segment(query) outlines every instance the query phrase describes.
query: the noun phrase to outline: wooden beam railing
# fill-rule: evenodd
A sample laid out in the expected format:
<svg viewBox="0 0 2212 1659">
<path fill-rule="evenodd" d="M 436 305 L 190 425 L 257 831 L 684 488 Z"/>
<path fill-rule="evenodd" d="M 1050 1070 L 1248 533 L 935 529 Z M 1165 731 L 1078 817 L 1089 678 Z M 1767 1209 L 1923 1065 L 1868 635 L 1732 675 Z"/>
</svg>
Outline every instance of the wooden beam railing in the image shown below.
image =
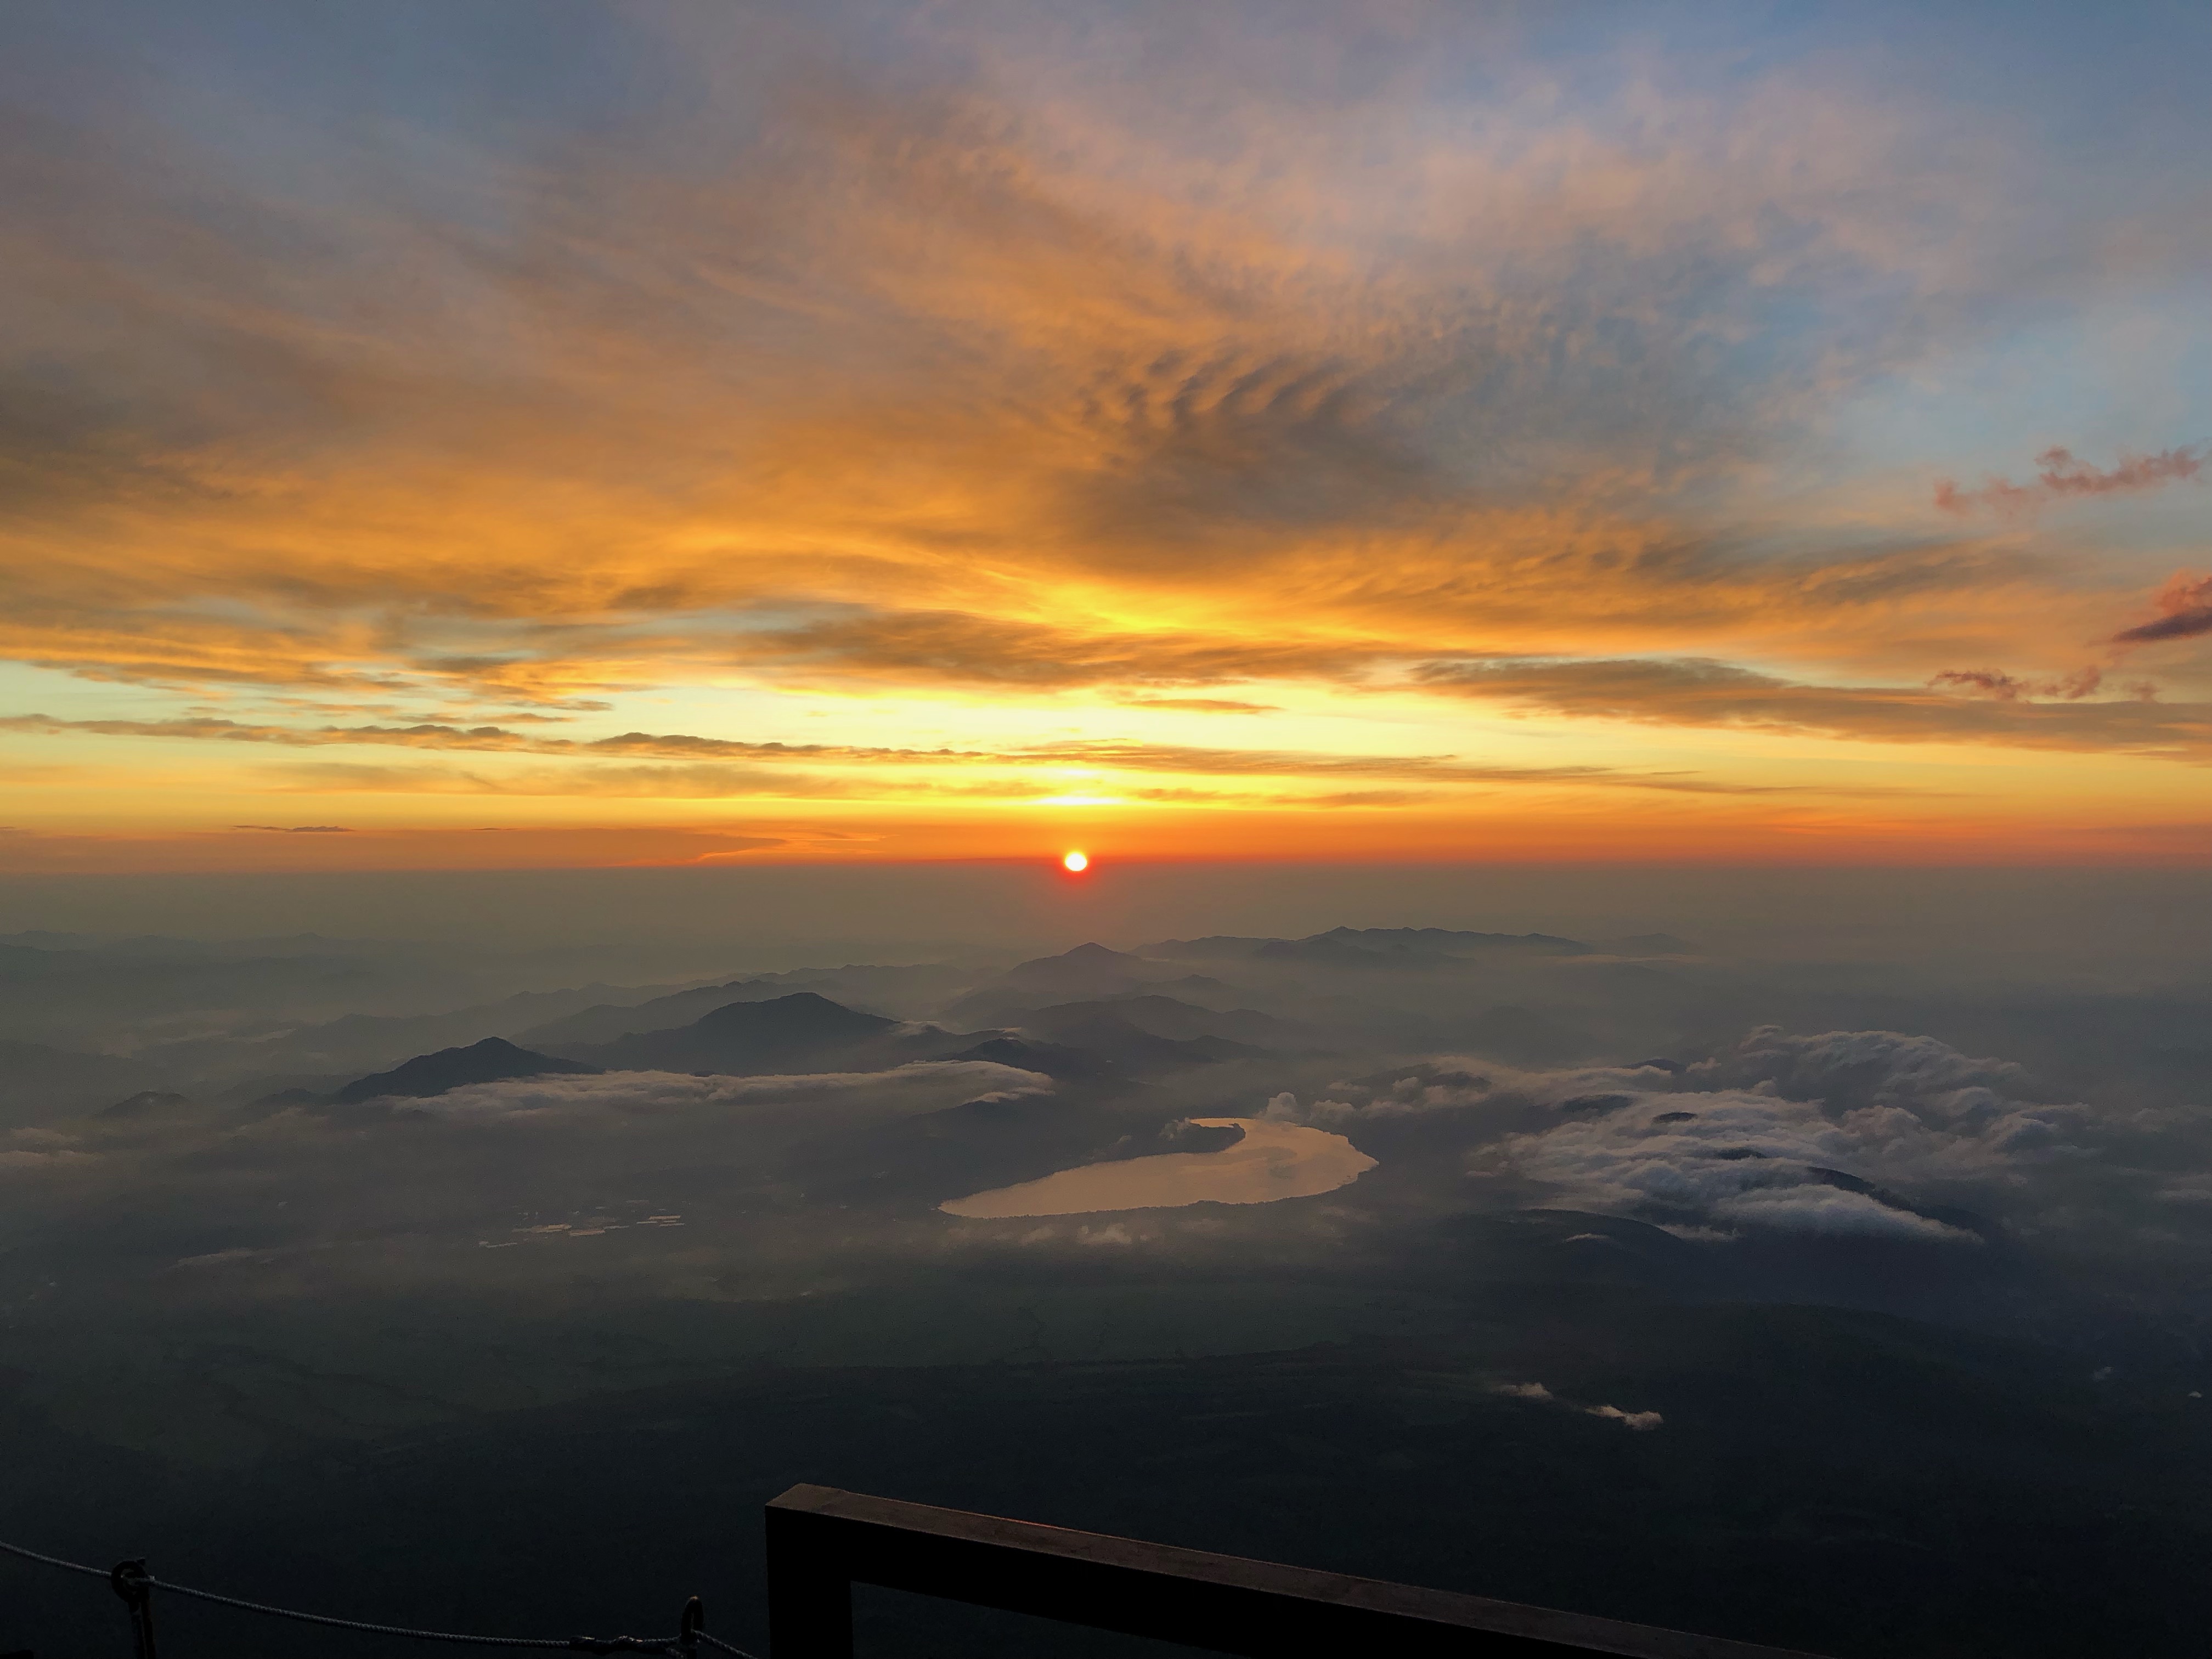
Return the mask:
<svg viewBox="0 0 2212 1659">
<path fill-rule="evenodd" d="M 765 1510 L 771 1650 L 775 1659 L 853 1659 L 852 1585 L 866 1583 L 1237 1655 L 1277 1656 L 1302 1651 L 1482 1659 L 1527 1659 L 1593 1652 L 1635 1659 L 1812 1659 L 1786 1650 L 1493 1600 L 801 1485 L 773 1499 Z"/>
</svg>

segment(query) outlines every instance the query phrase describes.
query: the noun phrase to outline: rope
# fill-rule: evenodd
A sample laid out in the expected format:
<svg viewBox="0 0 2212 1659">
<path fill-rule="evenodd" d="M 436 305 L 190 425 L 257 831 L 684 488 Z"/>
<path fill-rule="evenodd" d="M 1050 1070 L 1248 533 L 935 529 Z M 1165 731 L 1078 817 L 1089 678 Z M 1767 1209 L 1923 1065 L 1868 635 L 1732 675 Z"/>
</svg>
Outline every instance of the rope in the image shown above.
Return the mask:
<svg viewBox="0 0 2212 1659">
<path fill-rule="evenodd" d="M 614 1638 L 615 1644 L 602 1644 L 589 1638 L 544 1638 L 488 1636 L 423 1630 L 301 1612 L 199 1589 L 149 1577 L 148 1584 L 151 1588 L 262 1614 L 320 1626 L 349 1629 L 425 1641 L 556 1650 L 667 1652 L 674 1650 L 673 1638 L 649 1644 L 635 1638 Z"/>
<path fill-rule="evenodd" d="M 61 1559 L 0 1540 L 0 1551 L 27 1559 L 68 1570 L 106 1578 L 111 1576 L 107 1571 Z"/>
<path fill-rule="evenodd" d="M 734 1656 L 738 1659 L 756 1659 L 745 1650 L 701 1630 L 696 1633 L 698 1640 L 719 1650 Z"/>
<path fill-rule="evenodd" d="M 548 1638 L 490 1636 L 427 1630 L 318 1614 L 264 1604 L 146 1576 L 141 1581 L 146 1587 L 267 1616 L 328 1627 L 348 1629 L 420 1641 L 599 1654 L 633 1653 L 680 1655 L 688 1650 L 679 1638 L 642 1638 L 635 1637 Z M 63 1559 L 0 1540 L 0 1552 L 37 1563 L 112 1580 L 111 1571 Z M 698 1640 L 740 1659 L 754 1659 L 753 1656 L 701 1630 L 695 1632 Z"/>
</svg>

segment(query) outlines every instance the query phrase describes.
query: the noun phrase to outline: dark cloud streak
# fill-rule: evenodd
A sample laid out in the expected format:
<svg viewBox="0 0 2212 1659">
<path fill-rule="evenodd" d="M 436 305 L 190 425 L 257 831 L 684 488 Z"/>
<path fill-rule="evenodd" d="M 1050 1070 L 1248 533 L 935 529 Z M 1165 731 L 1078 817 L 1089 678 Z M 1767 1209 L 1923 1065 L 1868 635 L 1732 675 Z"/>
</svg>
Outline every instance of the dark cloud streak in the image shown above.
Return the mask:
<svg viewBox="0 0 2212 1659">
<path fill-rule="evenodd" d="M 2046 750 L 2130 754 L 2212 764 L 2212 706 L 2135 700 L 2038 704 L 2018 696 L 1966 699 L 1935 690 L 1873 686 L 1824 686 L 1796 683 L 1711 659 L 1521 660 L 1432 663 L 1415 672 L 1416 683 L 1434 690 L 1489 698 L 1531 711 L 1656 724 L 1729 727 L 1887 743 L 1971 743 Z"/>
<path fill-rule="evenodd" d="M 2134 645 L 2197 637 L 2212 633 L 2212 576 L 2192 577 L 2177 574 L 2154 598 L 2154 602 L 2163 613 L 2158 619 L 2124 630 L 2114 636 L 2114 643 Z"/>
<path fill-rule="evenodd" d="M 2058 501 L 2146 491 L 2200 477 L 2204 459 L 2203 445 L 2179 447 L 2142 457 L 2123 454 L 2116 466 L 2106 471 L 2076 459 L 2066 447 L 2054 447 L 2036 457 L 2038 471 L 2033 483 L 2023 486 L 1993 476 L 1979 489 L 1964 490 L 1953 479 L 1939 479 L 1933 495 L 1937 507 L 1962 515 L 1984 507 L 2002 517 L 2024 516 Z"/>
<path fill-rule="evenodd" d="M 500 727 L 437 725 L 288 727 L 202 718 L 148 721 L 67 721 L 40 714 L 0 717 L 0 730 L 52 735 L 71 733 L 311 748 L 355 744 L 388 745 L 434 751 L 483 751 L 572 759 L 646 758 L 697 762 L 689 768 L 618 768 L 603 781 L 639 787 L 680 786 L 681 793 L 857 793 L 849 782 L 779 782 L 777 774 L 757 767 L 732 772 L 712 763 L 723 758 L 799 765 L 869 763 L 889 766 L 1054 767 L 1211 776 L 1358 778 L 1464 785 L 1587 785 L 1693 794 L 1765 795 L 1804 793 L 1799 787 L 1729 782 L 1675 774 L 1631 772 L 1601 765 L 1512 766 L 1463 761 L 1453 756 L 1366 756 L 1278 750 L 1241 750 L 1108 738 L 983 749 L 898 749 L 744 742 L 682 734 L 628 733 L 599 739 L 556 738 L 513 732 Z M 405 775 L 388 768 L 321 767 L 313 775 L 336 782 L 358 773 L 355 787 L 400 787 Z M 440 775 L 422 780 L 441 788 L 465 787 L 500 793 L 498 781 L 481 775 Z M 1001 786 L 994 793 L 1032 793 Z M 1352 795 L 1328 799 L 1352 804 Z"/>
</svg>

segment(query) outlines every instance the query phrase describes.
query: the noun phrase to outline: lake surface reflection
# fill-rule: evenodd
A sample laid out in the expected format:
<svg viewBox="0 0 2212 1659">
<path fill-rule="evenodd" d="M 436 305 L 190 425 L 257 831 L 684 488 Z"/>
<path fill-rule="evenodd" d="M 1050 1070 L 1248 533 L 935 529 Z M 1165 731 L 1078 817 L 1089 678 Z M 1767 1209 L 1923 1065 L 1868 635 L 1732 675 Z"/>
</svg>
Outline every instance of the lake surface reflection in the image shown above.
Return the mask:
<svg viewBox="0 0 2212 1659">
<path fill-rule="evenodd" d="M 1202 1202 L 1253 1204 L 1317 1194 L 1346 1185 L 1376 1163 L 1341 1136 L 1316 1129 L 1249 1118 L 1192 1119 L 1201 1127 L 1240 1128 L 1243 1137 L 1234 1145 L 1210 1152 L 1163 1154 L 1080 1166 L 1031 1181 L 948 1201 L 939 1207 L 946 1213 L 969 1218 L 1050 1216 L 1153 1207 L 1176 1207 Z"/>
</svg>

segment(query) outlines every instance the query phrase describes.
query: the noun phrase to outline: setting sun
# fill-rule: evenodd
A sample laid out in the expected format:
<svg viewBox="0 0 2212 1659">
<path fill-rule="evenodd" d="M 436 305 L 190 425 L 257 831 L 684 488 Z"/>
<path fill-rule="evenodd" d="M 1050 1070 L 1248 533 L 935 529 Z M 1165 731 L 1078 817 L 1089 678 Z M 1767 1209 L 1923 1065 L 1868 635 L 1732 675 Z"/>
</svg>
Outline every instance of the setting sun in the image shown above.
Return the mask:
<svg viewBox="0 0 2212 1659">
<path fill-rule="evenodd" d="M 1061 861 L 1067 872 L 1080 873 L 1087 868 L 1089 861 L 1086 854 L 1080 851 L 1070 851 L 1065 854 Z"/>
</svg>

